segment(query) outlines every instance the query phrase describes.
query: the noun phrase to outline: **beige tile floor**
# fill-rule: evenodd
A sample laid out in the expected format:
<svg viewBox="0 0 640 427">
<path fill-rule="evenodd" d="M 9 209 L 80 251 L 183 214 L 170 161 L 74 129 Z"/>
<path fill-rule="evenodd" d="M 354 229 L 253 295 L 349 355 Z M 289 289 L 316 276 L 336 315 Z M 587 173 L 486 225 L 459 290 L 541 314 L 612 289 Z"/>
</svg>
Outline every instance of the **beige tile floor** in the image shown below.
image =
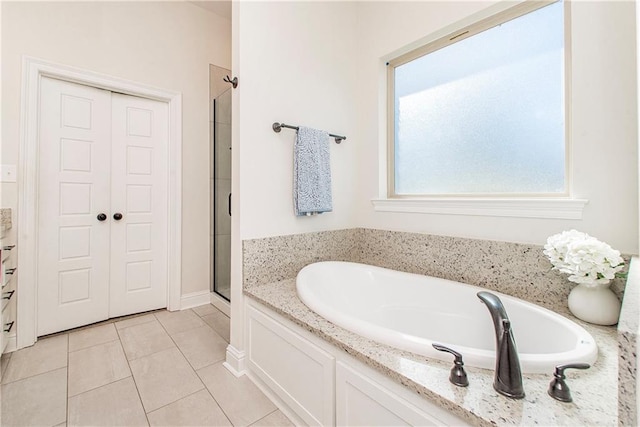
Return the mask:
<svg viewBox="0 0 640 427">
<path fill-rule="evenodd" d="M 0 365 L 2 372 L 1 426 L 214 426 L 289 426 L 293 425 L 247 377 L 236 378 L 222 366 L 229 338 L 229 318 L 212 306 L 206 305 L 178 312 L 159 311 L 105 322 L 39 339 L 34 346 L 1 356 Z"/>
</svg>

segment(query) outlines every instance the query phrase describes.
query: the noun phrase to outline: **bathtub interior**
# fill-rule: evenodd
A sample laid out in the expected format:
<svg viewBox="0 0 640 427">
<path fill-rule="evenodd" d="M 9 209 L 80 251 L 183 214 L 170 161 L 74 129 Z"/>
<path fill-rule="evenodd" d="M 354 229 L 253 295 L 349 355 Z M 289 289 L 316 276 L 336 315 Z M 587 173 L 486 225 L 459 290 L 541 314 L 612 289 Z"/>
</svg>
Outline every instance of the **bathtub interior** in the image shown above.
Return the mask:
<svg viewBox="0 0 640 427">
<path fill-rule="evenodd" d="M 380 342 L 428 356 L 441 358 L 431 347 L 431 343 L 438 342 L 468 354 L 477 355 L 484 360 L 471 362 L 482 367 L 491 367 L 495 352 L 495 333 L 489 311 L 476 295 L 482 288 L 451 281 L 389 270 L 354 263 L 328 262 L 307 266 L 298 274 L 298 293 L 303 302 L 318 314 L 347 329 Z M 500 297 L 512 322 L 514 336 L 521 360 L 544 361 L 548 365 L 550 359 L 575 361 L 571 357 L 593 362 L 597 354 L 594 341 L 584 329 L 567 319 L 541 307 L 496 292 Z"/>
</svg>

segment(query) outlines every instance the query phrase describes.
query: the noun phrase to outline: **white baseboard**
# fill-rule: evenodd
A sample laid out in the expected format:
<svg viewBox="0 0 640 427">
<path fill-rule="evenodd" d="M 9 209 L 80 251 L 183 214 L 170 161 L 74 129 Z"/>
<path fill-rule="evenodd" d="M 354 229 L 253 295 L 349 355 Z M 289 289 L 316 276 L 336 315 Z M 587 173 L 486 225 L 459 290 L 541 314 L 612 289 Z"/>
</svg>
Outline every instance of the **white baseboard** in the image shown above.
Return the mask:
<svg viewBox="0 0 640 427">
<path fill-rule="evenodd" d="M 231 372 L 234 376 L 239 377 L 243 376 L 246 372 L 245 358 L 246 354 L 244 351 L 240 351 L 231 345 L 228 345 L 226 352 L 226 360 L 222 365 Z"/>
<path fill-rule="evenodd" d="M 185 294 L 181 296 L 181 300 L 180 309 L 182 310 L 191 308 L 211 303 L 210 302 L 210 293 L 207 289 L 206 291 L 201 291 Z"/>
<path fill-rule="evenodd" d="M 308 424 L 299 416 L 272 390 L 257 376 L 251 371 L 247 369 L 246 373 L 247 377 L 255 384 L 257 388 L 261 390 L 291 422 L 297 426 L 305 426 Z"/>
<path fill-rule="evenodd" d="M 231 316 L 230 303 L 215 293 L 213 292 L 211 293 L 210 294 L 210 303 L 219 310 L 229 317 Z"/>
</svg>

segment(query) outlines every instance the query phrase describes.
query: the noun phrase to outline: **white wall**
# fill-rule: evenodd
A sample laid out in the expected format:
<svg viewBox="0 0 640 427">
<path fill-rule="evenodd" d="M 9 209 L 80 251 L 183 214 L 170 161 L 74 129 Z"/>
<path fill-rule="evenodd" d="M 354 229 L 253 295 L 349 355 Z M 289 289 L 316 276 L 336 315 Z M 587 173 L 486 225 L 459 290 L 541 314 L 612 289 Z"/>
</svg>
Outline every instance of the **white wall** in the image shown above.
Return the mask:
<svg viewBox="0 0 640 427">
<path fill-rule="evenodd" d="M 549 235 L 566 229 L 575 228 L 590 233 L 626 253 L 638 253 L 638 184 L 636 112 L 635 15 L 634 2 L 572 2 L 572 118 L 571 122 L 574 196 L 589 199 L 582 220 L 557 220 L 448 215 L 374 212 L 370 200 L 379 197 L 379 164 L 386 161 L 380 156 L 379 143 L 385 137 L 379 129 L 379 122 L 385 119 L 385 103 L 379 101 L 383 95 L 385 69 L 382 58 L 408 45 L 491 5 L 496 2 L 363 2 L 358 4 L 359 31 L 358 36 L 358 133 L 359 184 L 356 200 L 358 225 L 365 227 L 527 243 L 542 244 Z"/>
<path fill-rule="evenodd" d="M 233 71 L 239 78 L 238 96 L 239 112 L 240 153 L 239 179 L 241 238 L 245 239 L 351 227 L 355 226 L 352 203 L 356 190 L 356 167 L 359 140 L 357 136 L 355 90 L 356 73 L 355 38 L 356 7 L 354 3 L 342 2 L 240 2 L 238 24 L 238 62 Z M 348 140 L 339 145 L 331 143 L 331 153 L 333 188 L 333 212 L 311 217 L 294 217 L 292 197 L 292 162 L 295 131 L 284 129 L 278 134 L 273 132 L 271 126 L 274 121 L 323 129 L 333 133 L 346 135 Z"/>
<path fill-rule="evenodd" d="M 233 2 L 233 62 L 232 73 L 239 78 L 239 86 L 233 93 L 232 140 L 232 190 L 233 196 L 231 272 L 231 343 L 227 352 L 227 362 L 233 371 L 244 370 L 243 347 L 242 240 L 246 239 L 355 227 L 353 202 L 357 185 L 357 164 L 356 81 L 356 5 L 346 2 L 269 2 Z M 333 185 L 333 212 L 310 217 L 295 217 L 293 209 L 292 185 L 294 130 L 283 129 L 279 134 L 270 128 L 275 121 L 312 127 L 347 136 L 348 140 L 339 145 L 331 143 L 331 161 Z"/>
<path fill-rule="evenodd" d="M 231 56 L 231 21 L 186 2 L 2 2 L 2 163 L 18 164 L 22 54 L 114 76 L 157 87 L 181 92 L 183 96 L 183 157 L 182 294 L 205 291 L 209 289 L 209 91 L 209 63 L 230 68 Z M 15 184 L 2 184 L 2 207 L 17 207 Z"/>
<path fill-rule="evenodd" d="M 625 252 L 638 253 L 638 204 L 634 4 L 612 2 L 574 3 L 573 46 L 573 148 L 575 196 L 590 199 L 582 221 L 572 221 L 417 214 L 375 213 L 370 200 L 378 197 L 381 134 L 380 123 L 385 121 L 385 66 L 382 58 L 497 2 L 472 1 L 368 2 L 233 2 L 233 74 L 239 76 L 239 88 L 234 91 L 233 120 L 233 191 L 234 195 L 232 225 L 232 303 L 231 344 L 227 360 L 234 369 L 242 370 L 242 353 L 234 352 L 243 348 L 243 313 L 241 240 L 314 231 L 358 227 L 365 227 L 540 244 L 552 233 L 573 227 L 589 232 Z M 279 135 L 270 130 L 273 121 L 322 128 L 349 137 L 341 146 L 332 145 L 334 212 L 313 217 L 295 218 L 292 205 L 292 152 L 295 132 L 285 129 Z"/>
</svg>

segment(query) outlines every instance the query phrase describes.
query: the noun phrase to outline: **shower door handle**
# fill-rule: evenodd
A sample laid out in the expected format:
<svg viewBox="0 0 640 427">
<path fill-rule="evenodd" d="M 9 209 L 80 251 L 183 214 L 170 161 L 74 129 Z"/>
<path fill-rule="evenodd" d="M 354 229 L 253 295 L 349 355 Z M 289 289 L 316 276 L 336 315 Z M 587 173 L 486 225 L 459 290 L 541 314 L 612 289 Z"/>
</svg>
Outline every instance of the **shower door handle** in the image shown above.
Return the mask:
<svg viewBox="0 0 640 427">
<path fill-rule="evenodd" d="M 232 193 L 229 193 L 228 198 L 228 213 L 230 217 L 231 215 L 231 203 Z"/>
</svg>

